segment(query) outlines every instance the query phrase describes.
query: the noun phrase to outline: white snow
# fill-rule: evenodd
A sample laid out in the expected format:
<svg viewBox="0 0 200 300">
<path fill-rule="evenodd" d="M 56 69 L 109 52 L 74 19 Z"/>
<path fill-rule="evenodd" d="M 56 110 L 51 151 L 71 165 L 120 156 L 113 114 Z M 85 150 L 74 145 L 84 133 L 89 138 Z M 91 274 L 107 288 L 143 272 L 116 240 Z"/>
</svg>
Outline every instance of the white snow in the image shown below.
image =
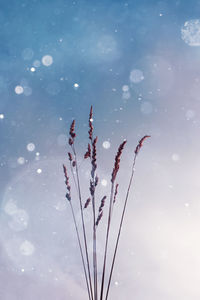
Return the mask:
<svg viewBox="0 0 200 300">
<path fill-rule="evenodd" d="M 182 27 L 181 30 L 181 36 L 184 42 L 190 46 L 200 46 L 200 19 L 191 19 L 193 20 L 186 21 Z"/>
<path fill-rule="evenodd" d="M 144 80 L 144 76 L 142 71 L 138 69 L 134 69 L 130 72 L 130 76 L 129 78 L 131 82 L 136 84 L 139 83 Z"/>
<path fill-rule="evenodd" d="M 15 88 L 15 93 L 18 94 L 18 95 L 23 93 L 24 91 L 23 87 L 19 85 L 18 84 Z"/>
<path fill-rule="evenodd" d="M 102 186 L 107 186 L 107 180 L 106 179 L 102 179 L 101 182 Z"/>
<path fill-rule="evenodd" d="M 46 55 L 42 57 L 42 63 L 44 66 L 48 66 L 47 67 L 52 65 L 53 61 L 53 57 L 50 55 Z"/>
<path fill-rule="evenodd" d="M 35 144 L 33 143 L 29 143 L 27 146 L 27 150 L 31 152 L 35 150 Z"/>
<path fill-rule="evenodd" d="M 30 242 L 27 240 L 25 240 L 20 246 L 20 252 L 21 254 L 26 256 L 30 256 L 34 253 L 35 249 L 34 245 Z"/>
<path fill-rule="evenodd" d="M 42 173 L 42 169 L 38 168 L 37 171 L 38 174 L 41 174 Z"/>
<path fill-rule="evenodd" d="M 17 160 L 18 164 L 23 165 L 25 162 L 25 158 L 23 157 L 19 157 Z"/>
<path fill-rule="evenodd" d="M 109 141 L 104 141 L 102 145 L 104 149 L 109 149 L 111 145 Z"/>
</svg>

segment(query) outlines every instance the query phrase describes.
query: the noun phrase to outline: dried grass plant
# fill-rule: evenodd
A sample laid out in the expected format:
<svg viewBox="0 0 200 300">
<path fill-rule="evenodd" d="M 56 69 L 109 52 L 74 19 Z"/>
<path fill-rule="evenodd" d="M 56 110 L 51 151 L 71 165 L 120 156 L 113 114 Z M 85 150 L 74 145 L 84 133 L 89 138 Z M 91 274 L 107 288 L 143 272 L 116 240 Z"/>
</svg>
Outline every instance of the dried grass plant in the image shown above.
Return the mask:
<svg viewBox="0 0 200 300">
<path fill-rule="evenodd" d="M 97 175 L 97 137 L 94 137 L 93 118 L 93 109 L 91 105 L 89 116 L 89 127 L 88 136 L 89 142 L 86 151 L 84 155 L 84 159 L 89 159 L 91 167 L 89 186 L 89 190 L 90 196 L 84 202 L 81 191 L 79 170 L 77 158 L 75 142 L 76 138 L 75 127 L 75 120 L 72 121 L 69 132 L 69 138 L 68 142 L 70 149 L 68 153 L 69 167 L 74 185 L 77 191 L 81 217 L 81 228 L 79 228 L 74 209 L 74 206 L 71 191 L 70 179 L 68 173 L 68 169 L 64 164 L 63 166 L 66 188 L 67 189 L 66 198 L 69 203 L 71 210 L 76 234 L 81 257 L 87 292 L 88 298 L 90 300 L 107 300 L 109 295 L 111 281 L 117 253 L 123 223 L 126 209 L 131 187 L 133 183 L 133 179 L 135 171 L 135 166 L 137 158 L 144 141 L 151 136 L 146 135 L 138 142 L 133 155 L 133 161 L 128 186 L 122 208 L 121 216 L 119 222 L 119 226 L 117 229 L 117 236 L 111 261 L 111 267 L 107 268 L 107 260 L 109 248 L 109 242 L 111 223 L 114 208 L 118 192 L 119 185 L 116 181 L 120 166 L 120 162 L 123 151 L 127 142 L 125 139 L 119 146 L 115 157 L 114 166 L 111 175 L 111 186 L 109 198 L 105 195 L 101 200 L 99 206 L 97 206 L 96 195 L 96 189 L 98 185 L 99 179 Z M 108 218 L 106 224 L 105 241 L 103 259 L 103 265 L 99 267 L 97 253 L 97 229 L 102 219 L 106 205 L 107 199 L 109 199 L 108 210 Z M 88 244 L 88 237 L 85 224 L 84 210 L 88 209 L 90 204 L 92 208 L 92 220 L 93 244 L 92 257 L 89 257 Z M 101 274 L 101 278 L 98 278 L 98 274 Z M 108 280 L 105 280 L 107 274 Z"/>
</svg>

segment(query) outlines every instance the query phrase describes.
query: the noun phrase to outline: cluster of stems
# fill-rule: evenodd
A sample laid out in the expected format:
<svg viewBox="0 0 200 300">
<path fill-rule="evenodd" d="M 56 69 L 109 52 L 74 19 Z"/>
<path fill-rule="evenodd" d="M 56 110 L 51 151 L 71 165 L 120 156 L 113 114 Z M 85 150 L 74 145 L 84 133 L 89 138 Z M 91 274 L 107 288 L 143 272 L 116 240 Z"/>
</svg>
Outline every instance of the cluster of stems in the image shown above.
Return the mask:
<svg viewBox="0 0 200 300">
<path fill-rule="evenodd" d="M 114 251 L 111 257 L 111 264 L 107 265 L 107 261 L 109 246 L 109 240 L 112 216 L 118 192 L 119 185 L 116 181 L 118 172 L 120 168 L 120 162 L 123 151 L 127 141 L 125 140 L 119 145 L 117 153 L 115 157 L 114 166 L 111 175 L 111 187 L 108 206 L 108 215 L 106 224 L 105 241 L 103 255 L 103 266 L 99 266 L 97 254 L 97 230 L 99 225 L 102 220 L 108 197 L 106 195 L 102 197 L 100 203 L 97 199 L 96 190 L 98 185 L 99 179 L 97 175 L 97 137 L 94 138 L 93 133 L 93 110 L 91 106 L 89 117 L 89 128 L 88 135 L 89 141 L 86 153 L 84 155 L 84 159 L 89 159 L 91 167 L 89 185 L 88 187 L 90 195 L 85 202 L 82 198 L 79 171 L 75 143 L 76 134 L 75 131 L 75 120 L 72 121 L 69 132 L 69 138 L 68 142 L 70 149 L 68 153 L 68 157 L 71 173 L 77 193 L 81 217 L 81 227 L 79 228 L 74 210 L 73 202 L 73 198 L 71 194 L 71 189 L 70 180 L 67 167 L 63 164 L 63 169 L 65 178 L 66 190 L 67 188 L 66 198 L 70 205 L 81 257 L 87 291 L 88 299 L 91 300 L 107 300 L 109 295 L 111 281 L 117 253 L 121 232 L 130 191 L 133 181 L 135 170 L 136 159 L 145 139 L 151 136 L 146 135 L 138 142 L 133 155 L 133 161 L 128 186 L 123 203 L 123 207 L 120 218 L 116 241 L 115 240 Z M 91 202 L 92 217 L 92 225 L 91 223 L 93 246 L 92 257 L 89 257 L 88 244 L 88 235 L 85 224 L 84 210 L 89 209 Z M 97 203 L 99 203 L 98 208 Z"/>
</svg>

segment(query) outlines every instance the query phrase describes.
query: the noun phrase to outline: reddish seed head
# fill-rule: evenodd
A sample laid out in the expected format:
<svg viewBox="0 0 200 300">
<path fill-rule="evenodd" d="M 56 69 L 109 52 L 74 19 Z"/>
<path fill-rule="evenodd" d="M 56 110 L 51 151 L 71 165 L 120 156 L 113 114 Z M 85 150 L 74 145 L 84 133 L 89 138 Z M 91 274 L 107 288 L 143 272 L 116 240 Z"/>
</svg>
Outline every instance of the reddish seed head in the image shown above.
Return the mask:
<svg viewBox="0 0 200 300">
<path fill-rule="evenodd" d="M 116 197 L 118 192 L 118 188 L 119 184 L 117 183 L 115 187 L 114 197 L 113 202 L 114 204 L 116 201 Z"/>
<path fill-rule="evenodd" d="M 105 204 L 105 201 L 107 197 L 105 196 L 104 196 L 101 201 L 101 203 L 99 209 L 99 213 L 101 213 L 101 211 L 102 211 Z"/>
<path fill-rule="evenodd" d="M 71 138 L 72 141 L 69 142 L 70 145 L 72 145 L 74 141 L 75 136 L 76 138 L 75 129 L 75 120 L 73 120 L 71 124 L 69 134 Z"/>
<path fill-rule="evenodd" d="M 73 145 L 73 139 L 71 138 L 69 138 L 68 142 L 70 146 Z"/>
<path fill-rule="evenodd" d="M 96 158 L 96 153 L 97 155 L 96 148 L 97 138 L 98 140 L 97 136 L 93 141 L 92 146 L 92 162 L 91 160 L 92 168 L 91 175 L 93 178 L 97 167 Z"/>
<path fill-rule="evenodd" d="M 93 136 L 93 127 L 92 123 L 93 117 L 93 110 L 92 105 L 90 109 L 89 120 L 89 132 L 88 130 L 89 136 L 89 138 L 92 142 Z"/>
<path fill-rule="evenodd" d="M 91 120 L 93 116 L 93 106 L 91 104 L 90 111 L 90 113 L 89 116 Z"/>
<path fill-rule="evenodd" d="M 72 161 L 73 159 L 72 155 L 69 151 L 68 153 L 69 161 Z"/>
<path fill-rule="evenodd" d="M 146 138 L 150 138 L 152 136 L 146 135 L 144 137 L 139 140 L 138 145 L 137 144 L 135 151 L 133 152 L 137 155 L 138 154 L 140 150 L 143 145 L 143 141 L 144 142 Z"/>
<path fill-rule="evenodd" d="M 91 198 L 88 198 L 85 203 L 84 208 L 85 210 L 87 208 L 91 201 Z"/>
<path fill-rule="evenodd" d="M 102 212 L 98 215 L 95 225 L 98 226 L 99 223 L 103 215 L 103 211 L 100 211 Z"/>
<path fill-rule="evenodd" d="M 89 157 L 91 157 L 91 149 L 90 144 L 88 144 L 88 148 L 86 154 L 85 152 L 84 158 L 87 159 Z"/>
<path fill-rule="evenodd" d="M 125 139 L 120 145 L 119 147 L 115 158 L 115 162 L 111 178 L 111 179 L 112 184 L 115 180 L 119 169 L 120 163 L 120 158 L 125 145 L 127 141 Z"/>
<path fill-rule="evenodd" d="M 95 176 L 95 188 L 98 184 L 99 179 L 98 176 Z"/>
<path fill-rule="evenodd" d="M 68 193 L 66 194 L 66 198 L 70 201 L 71 200 L 71 196 L 70 192 L 71 188 L 69 182 L 69 178 L 67 173 L 67 169 L 65 165 L 63 163 L 63 168 L 65 179 L 65 183 L 67 187 Z"/>
</svg>

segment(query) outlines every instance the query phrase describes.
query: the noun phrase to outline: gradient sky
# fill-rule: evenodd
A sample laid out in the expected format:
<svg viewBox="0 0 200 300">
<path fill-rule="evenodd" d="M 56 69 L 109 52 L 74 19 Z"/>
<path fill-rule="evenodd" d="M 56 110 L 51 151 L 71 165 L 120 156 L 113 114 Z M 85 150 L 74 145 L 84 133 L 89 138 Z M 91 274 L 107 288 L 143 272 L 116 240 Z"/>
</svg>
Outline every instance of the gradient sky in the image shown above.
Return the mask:
<svg viewBox="0 0 200 300">
<path fill-rule="evenodd" d="M 0 0 L 0 208 L 0 299 L 5 300 L 62 300 L 87 299 L 78 248 L 70 211 L 65 199 L 65 189 L 61 163 L 67 163 L 67 136 L 71 121 L 76 118 L 77 148 L 84 198 L 88 195 L 89 164 L 82 159 L 87 143 L 88 110 L 93 104 L 95 132 L 98 136 L 98 172 L 100 179 L 98 194 L 99 198 L 110 190 L 110 176 L 117 147 L 125 137 L 128 141 L 123 157 L 119 176 L 119 197 L 113 227 L 117 227 L 130 172 L 134 149 L 139 139 L 146 134 L 151 135 L 138 156 L 134 186 L 132 190 L 112 282 L 110 299 L 161 300 L 199 300 L 200 296 L 200 94 L 200 1 L 173 1 L 133 0 L 124 1 L 42 0 L 4 1 Z M 103 235 L 104 225 L 103 221 L 99 230 L 98 254 L 101 261 L 104 241 Z M 85 216 L 88 227 L 91 217 L 89 209 Z M 75 214 L 80 221 L 78 208 Z"/>
</svg>

